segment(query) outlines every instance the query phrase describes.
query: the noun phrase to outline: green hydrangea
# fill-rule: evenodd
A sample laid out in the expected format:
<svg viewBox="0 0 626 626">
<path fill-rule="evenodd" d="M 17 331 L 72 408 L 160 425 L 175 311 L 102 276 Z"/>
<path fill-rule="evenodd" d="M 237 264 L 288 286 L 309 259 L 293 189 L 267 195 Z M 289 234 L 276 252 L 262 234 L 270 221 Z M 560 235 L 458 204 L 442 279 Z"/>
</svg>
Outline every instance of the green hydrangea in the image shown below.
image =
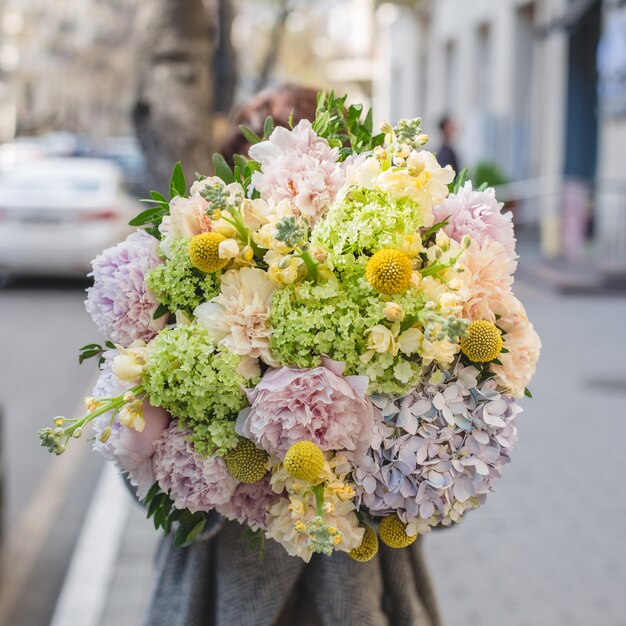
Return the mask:
<svg viewBox="0 0 626 626">
<path fill-rule="evenodd" d="M 146 285 L 165 306 L 172 312 L 182 311 L 190 315 L 198 305 L 211 299 L 219 293 L 219 274 L 205 274 L 191 265 L 188 253 L 188 242 L 184 240 L 176 240 L 171 247 L 171 258 L 167 259 L 164 265 L 160 265 L 148 274 L 146 278 Z"/>
<path fill-rule="evenodd" d="M 206 330 L 195 325 L 185 325 L 162 331 L 151 344 L 143 379 L 143 383 L 153 405 L 163 407 L 180 420 L 182 426 L 192 431 L 191 439 L 199 452 L 208 455 L 216 451 L 222 455 L 238 443 L 234 428 L 234 422 L 240 410 L 249 404 L 243 388 L 257 384 L 258 379 L 248 380 L 236 370 L 243 358 L 228 351 L 215 348 Z"/>
<path fill-rule="evenodd" d="M 343 200 L 333 205 L 322 220 L 316 226 L 312 234 L 313 245 L 323 248 L 329 255 L 328 260 L 330 265 L 343 270 L 346 255 L 358 256 L 364 253 L 371 254 L 383 248 L 399 248 L 406 238 L 415 235 L 423 224 L 423 219 L 417 204 L 409 199 L 394 200 L 380 191 L 355 188 L 349 192 Z"/>
<path fill-rule="evenodd" d="M 322 354 L 346 364 L 345 374 L 366 374 L 370 380 L 369 393 L 402 394 L 421 380 L 422 368 L 419 360 L 402 354 L 395 355 L 375 353 L 368 362 L 363 362 L 361 356 L 368 352 L 368 329 L 378 324 L 390 325 L 385 319 L 383 309 L 390 299 L 375 292 L 362 277 L 362 261 L 352 258 L 352 266 L 345 258 L 346 268 L 343 282 L 331 281 L 323 283 L 306 282 L 298 285 L 291 285 L 274 293 L 271 314 L 272 333 L 271 346 L 272 353 L 282 365 L 306 368 L 319 366 Z M 424 306 L 418 290 L 410 289 L 406 294 L 392 299 L 403 308 L 406 316 L 417 316 Z"/>
</svg>

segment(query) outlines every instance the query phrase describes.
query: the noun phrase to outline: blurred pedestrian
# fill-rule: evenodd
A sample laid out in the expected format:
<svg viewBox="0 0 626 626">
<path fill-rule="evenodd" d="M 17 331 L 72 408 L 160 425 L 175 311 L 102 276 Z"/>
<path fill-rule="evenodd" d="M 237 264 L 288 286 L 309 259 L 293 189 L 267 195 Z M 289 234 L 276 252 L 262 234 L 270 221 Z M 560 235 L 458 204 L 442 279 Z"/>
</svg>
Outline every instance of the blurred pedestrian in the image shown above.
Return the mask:
<svg viewBox="0 0 626 626">
<path fill-rule="evenodd" d="M 455 150 L 453 146 L 455 137 L 458 131 L 458 127 L 454 119 L 448 115 L 444 115 L 440 121 L 439 126 L 442 136 L 442 145 L 437 154 L 437 159 L 442 167 L 450 165 L 455 172 L 459 172 L 459 161 Z"/>
</svg>

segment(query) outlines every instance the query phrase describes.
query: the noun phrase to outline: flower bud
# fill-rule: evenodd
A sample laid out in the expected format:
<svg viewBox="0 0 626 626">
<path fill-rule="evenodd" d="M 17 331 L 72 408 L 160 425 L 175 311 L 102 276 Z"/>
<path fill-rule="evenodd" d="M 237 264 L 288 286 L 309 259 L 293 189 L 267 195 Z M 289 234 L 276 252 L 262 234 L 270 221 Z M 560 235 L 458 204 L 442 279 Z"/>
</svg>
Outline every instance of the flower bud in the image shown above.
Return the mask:
<svg viewBox="0 0 626 626">
<path fill-rule="evenodd" d="M 218 247 L 218 252 L 219 258 L 224 259 L 231 259 L 236 257 L 239 253 L 239 246 L 236 240 L 232 239 L 227 239 L 221 242 Z"/>
<path fill-rule="evenodd" d="M 83 432 L 82 428 L 78 427 L 72 434 L 72 438 L 73 437 L 77 439 L 81 437 Z"/>
<path fill-rule="evenodd" d="M 56 427 L 61 427 L 63 426 L 65 422 L 65 418 L 61 416 L 59 416 L 54 419 L 54 422 L 53 422 Z"/>
<path fill-rule="evenodd" d="M 124 402 L 128 403 L 133 401 L 135 399 L 135 395 L 134 392 L 130 391 L 128 391 L 124 394 L 123 398 Z"/>
<path fill-rule="evenodd" d="M 250 262 L 252 261 L 254 256 L 254 252 L 252 248 L 248 245 L 246 246 L 245 246 L 242 253 L 242 257 L 246 262 Z"/>
<path fill-rule="evenodd" d="M 120 354 L 113 359 L 112 369 L 113 373 L 120 379 L 126 381 L 133 381 L 141 377 L 143 370 L 143 366 L 139 361 L 135 355 L 127 354 Z"/>
<path fill-rule="evenodd" d="M 395 322 L 401 322 L 405 317 L 405 313 L 402 307 L 398 304 L 394 302 L 388 302 L 383 309 L 383 313 L 385 317 L 388 321 Z"/>
<path fill-rule="evenodd" d="M 108 439 L 110 437 L 111 431 L 111 427 L 107 426 L 104 430 L 100 436 L 99 440 L 101 443 L 105 443 Z"/>
</svg>

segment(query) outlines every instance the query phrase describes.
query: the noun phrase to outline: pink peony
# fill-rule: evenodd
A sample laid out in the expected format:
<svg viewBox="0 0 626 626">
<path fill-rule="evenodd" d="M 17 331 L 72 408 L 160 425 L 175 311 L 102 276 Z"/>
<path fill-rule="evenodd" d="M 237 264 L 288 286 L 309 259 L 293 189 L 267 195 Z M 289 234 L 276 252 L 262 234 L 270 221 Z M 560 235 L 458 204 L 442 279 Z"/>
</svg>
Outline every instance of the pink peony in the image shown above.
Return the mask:
<svg viewBox="0 0 626 626">
<path fill-rule="evenodd" d="M 248 524 L 254 531 L 267 529 L 267 517 L 269 508 L 282 497 L 275 493 L 270 486 L 269 478 L 267 477 L 256 483 L 252 484 L 240 483 L 235 490 L 233 495 L 227 503 L 216 507 L 217 511 L 228 519 Z"/>
<path fill-rule="evenodd" d="M 308 120 L 302 120 L 291 130 L 279 127 L 274 130 L 269 140 L 261 142 L 251 147 L 249 153 L 251 157 L 260 163 L 262 171 L 253 173 L 252 182 L 263 198 L 277 203 L 285 198 L 291 200 L 295 206 L 312 224 L 316 222 L 333 199 L 345 181 L 345 170 L 338 161 L 339 154 L 336 148 L 331 149 L 325 140 L 317 136 Z"/>
<path fill-rule="evenodd" d="M 155 453 L 153 459 L 153 466 L 155 477 L 164 493 L 168 493 L 177 508 L 186 508 L 193 512 L 210 510 L 229 501 L 237 486 L 237 482 L 228 472 L 223 458 L 215 455 L 206 458 L 195 452 L 193 445 L 188 439 L 190 433 L 179 428 L 177 421 L 172 421 L 169 428 L 163 432 L 162 436 L 155 444 Z"/>
<path fill-rule="evenodd" d="M 497 203 L 494 188 L 489 188 L 484 191 L 474 191 L 471 182 L 467 182 L 457 194 L 452 194 L 444 201 L 434 208 L 435 222 L 447 220 L 448 224 L 443 231 L 451 238 L 459 242 L 464 235 L 469 235 L 477 244 L 482 244 L 487 238 L 501 243 L 513 258 L 515 251 L 515 239 L 511 212 L 502 213 L 503 203 Z"/>
<path fill-rule="evenodd" d="M 313 441 L 323 450 L 356 450 L 365 440 L 369 446 L 374 420 L 374 407 L 366 397 L 368 379 L 364 376 L 341 376 L 345 365 L 325 359 L 322 366 L 310 370 L 286 368 L 269 370 L 256 388 L 247 393 L 251 406 L 241 412 L 237 424 L 238 431 L 258 444 L 271 454 L 282 456 L 292 444 L 304 440 Z"/>
</svg>

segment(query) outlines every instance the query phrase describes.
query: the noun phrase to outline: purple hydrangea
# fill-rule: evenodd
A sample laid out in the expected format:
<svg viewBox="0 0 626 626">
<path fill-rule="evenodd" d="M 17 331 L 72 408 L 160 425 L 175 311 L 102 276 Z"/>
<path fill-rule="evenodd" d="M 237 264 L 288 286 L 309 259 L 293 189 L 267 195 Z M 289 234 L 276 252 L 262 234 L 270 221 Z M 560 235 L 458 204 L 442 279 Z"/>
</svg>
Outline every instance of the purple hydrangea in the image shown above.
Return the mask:
<svg viewBox="0 0 626 626">
<path fill-rule="evenodd" d="M 152 462 L 155 443 L 169 423 L 169 415 L 162 409 L 151 406 L 146 399 L 143 406 L 143 416 L 145 420 L 145 428 L 140 432 L 120 425 L 116 417 L 111 422 L 112 415 L 110 411 L 99 416 L 92 421 L 92 427 L 95 434 L 94 449 L 101 453 L 107 460 L 114 462 L 121 471 L 127 474 L 132 485 L 136 487 L 139 498 L 143 498 L 155 481 Z M 131 387 L 132 383 L 124 383 L 112 373 L 112 362 L 118 351 L 111 350 L 104 354 L 104 361 L 99 378 L 93 391 L 93 396 L 97 398 L 109 398 L 119 395 Z M 110 426 L 112 431 L 103 443 L 100 439 L 105 429 Z"/>
<path fill-rule="evenodd" d="M 228 472 L 223 457 L 213 455 L 207 458 L 197 453 L 189 439 L 190 432 L 181 429 L 176 421 L 172 421 L 168 429 L 163 432 L 162 436 L 155 444 L 155 454 L 153 458 L 153 469 L 160 487 L 164 493 L 168 493 L 177 508 L 188 509 L 192 512 L 202 511 L 207 512 L 219 505 L 227 503 L 233 495 L 238 483 Z"/>
<path fill-rule="evenodd" d="M 87 290 L 86 308 L 101 332 L 113 342 L 126 346 L 136 339 L 149 340 L 166 324 L 166 315 L 156 320 L 153 316 L 159 304 L 155 297 L 146 287 L 145 280 L 147 274 L 163 262 L 158 253 L 158 240 L 141 229 L 130 235 L 122 242 L 104 251 L 92 261 L 94 285 Z"/>
<path fill-rule="evenodd" d="M 271 506 L 282 497 L 273 491 L 268 476 L 260 481 L 252 484 L 240 483 L 235 490 L 230 500 L 226 503 L 216 507 L 217 511 L 227 519 L 245 523 L 254 531 L 267 529 L 267 515 Z"/>
<path fill-rule="evenodd" d="M 461 368 L 441 384 L 427 383 L 401 399 L 379 396 L 374 397 L 373 401 L 383 414 L 386 422 L 377 425 L 376 440 L 366 457 L 358 460 L 354 476 L 360 501 L 374 515 L 387 515 L 395 511 L 412 531 L 424 532 L 430 527 L 440 524 L 447 525 L 459 520 L 466 510 L 481 505 L 500 474 L 502 466 L 509 462 L 509 451 L 518 438 L 514 418 L 522 411 L 512 397 L 499 393 L 493 380 L 477 383 L 478 370 L 472 367 Z"/>
</svg>

